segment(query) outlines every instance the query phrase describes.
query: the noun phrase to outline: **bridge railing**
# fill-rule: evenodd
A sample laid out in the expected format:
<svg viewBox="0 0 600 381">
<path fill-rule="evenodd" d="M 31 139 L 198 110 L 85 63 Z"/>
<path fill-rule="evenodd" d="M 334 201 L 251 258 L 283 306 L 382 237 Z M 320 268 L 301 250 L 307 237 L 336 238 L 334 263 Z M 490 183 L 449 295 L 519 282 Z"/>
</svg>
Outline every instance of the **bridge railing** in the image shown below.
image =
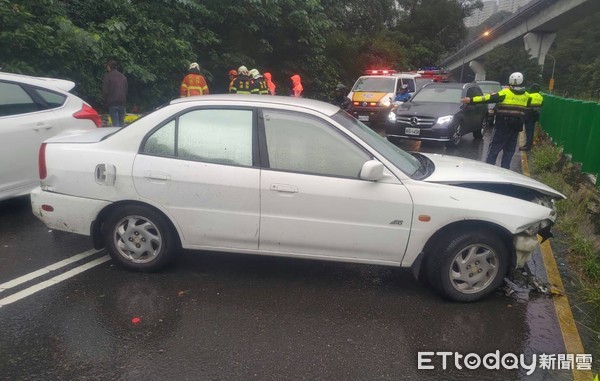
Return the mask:
<svg viewBox="0 0 600 381">
<path fill-rule="evenodd" d="M 544 104 L 540 112 L 540 124 L 543 130 L 547 132 L 555 144 L 563 147 L 565 153 L 571 155 L 572 161 L 582 163 L 582 171 L 596 175 L 596 185 L 600 187 L 600 180 L 597 176 L 600 172 L 600 103 L 564 98 L 547 94 L 544 94 Z"/>
</svg>

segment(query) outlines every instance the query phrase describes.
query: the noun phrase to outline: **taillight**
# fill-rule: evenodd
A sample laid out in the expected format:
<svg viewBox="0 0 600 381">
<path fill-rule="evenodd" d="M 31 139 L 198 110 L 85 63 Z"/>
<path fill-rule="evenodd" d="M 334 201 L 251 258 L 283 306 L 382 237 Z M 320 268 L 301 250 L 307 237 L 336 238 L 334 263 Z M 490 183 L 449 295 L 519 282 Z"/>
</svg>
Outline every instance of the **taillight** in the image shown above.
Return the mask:
<svg viewBox="0 0 600 381">
<path fill-rule="evenodd" d="M 46 178 L 47 174 L 46 162 L 45 157 L 46 147 L 47 143 L 42 143 L 39 150 L 38 164 L 39 168 L 39 176 L 40 180 L 42 180 Z"/>
<path fill-rule="evenodd" d="M 96 124 L 97 127 L 101 127 L 102 123 L 100 115 L 93 108 L 86 104 L 83 104 L 83 105 L 82 109 L 72 115 L 77 119 L 88 119 L 92 121 Z"/>
</svg>

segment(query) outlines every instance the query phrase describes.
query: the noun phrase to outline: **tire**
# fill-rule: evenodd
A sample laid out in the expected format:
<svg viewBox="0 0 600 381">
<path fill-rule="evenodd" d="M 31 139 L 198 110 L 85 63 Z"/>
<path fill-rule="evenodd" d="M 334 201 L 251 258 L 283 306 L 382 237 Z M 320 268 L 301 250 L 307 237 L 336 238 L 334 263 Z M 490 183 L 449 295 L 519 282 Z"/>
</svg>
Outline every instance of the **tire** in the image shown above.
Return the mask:
<svg viewBox="0 0 600 381">
<path fill-rule="evenodd" d="M 461 124 L 460 122 L 455 125 L 450 141 L 446 142 L 446 147 L 450 148 L 454 148 L 458 146 L 459 145 L 462 138 L 462 129 Z"/>
<path fill-rule="evenodd" d="M 168 264 L 173 259 L 177 241 L 171 227 L 162 215 L 151 208 L 139 205 L 128 205 L 115 209 L 105 220 L 102 233 L 104 242 L 113 260 L 128 269 L 147 272 L 159 270 Z"/>
<path fill-rule="evenodd" d="M 473 135 L 475 139 L 482 139 L 488 124 L 487 117 L 488 116 L 484 116 L 482 120 L 481 125 L 479 129 L 473 131 Z"/>
<path fill-rule="evenodd" d="M 460 234 L 456 236 L 448 236 L 442 240 L 435 250 L 429 253 L 430 257 L 427 263 L 427 277 L 430 283 L 440 295 L 450 300 L 460 302 L 473 302 L 481 299 L 493 292 L 501 285 L 508 269 L 509 259 L 509 253 L 503 241 L 493 233 L 489 231 L 482 230 Z"/>
</svg>

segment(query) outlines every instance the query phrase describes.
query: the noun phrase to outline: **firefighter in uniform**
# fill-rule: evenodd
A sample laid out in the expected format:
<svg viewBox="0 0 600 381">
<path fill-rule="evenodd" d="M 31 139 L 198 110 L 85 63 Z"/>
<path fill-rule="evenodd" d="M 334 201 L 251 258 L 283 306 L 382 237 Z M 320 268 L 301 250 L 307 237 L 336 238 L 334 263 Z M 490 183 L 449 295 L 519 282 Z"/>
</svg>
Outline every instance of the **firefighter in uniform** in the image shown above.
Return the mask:
<svg viewBox="0 0 600 381">
<path fill-rule="evenodd" d="M 523 129 L 524 117 L 530 103 L 530 99 L 529 95 L 522 86 L 523 81 L 523 77 L 522 73 L 516 72 L 510 75 L 509 80 L 509 87 L 503 89 L 496 93 L 486 94 L 482 96 L 468 97 L 462 98 L 462 103 L 497 103 L 497 111 L 496 122 L 493 134 L 490 143 L 486 162 L 490 164 L 495 164 L 500 151 L 503 151 L 501 163 L 501 167 L 509 169 L 511 161 L 515 151 L 519 133 Z"/>
<path fill-rule="evenodd" d="M 231 84 L 229 92 L 235 94 L 251 94 L 252 86 L 252 80 L 249 74 L 248 69 L 244 66 L 240 66 L 237 71 L 238 73 L 237 77 Z"/>
<path fill-rule="evenodd" d="M 198 95 L 205 95 L 209 94 L 209 90 L 205 79 L 200 73 L 200 69 L 199 64 L 195 62 L 190 64 L 188 71 L 188 73 L 184 78 L 180 87 L 180 97 L 186 97 Z"/>
<path fill-rule="evenodd" d="M 269 90 L 265 79 L 260 73 L 257 69 L 252 69 L 248 72 L 252 78 L 252 87 L 251 94 L 267 95 L 269 94 Z"/>
<path fill-rule="evenodd" d="M 543 103 L 543 96 L 539 92 L 541 87 L 537 84 L 533 84 L 530 89 L 528 93 L 531 99 L 530 106 L 525 116 L 525 122 L 526 144 L 519 149 L 523 151 L 527 151 L 531 149 L 533 143 L 535 124 L 539 119 L 539 111 Z"/>
<path fill-rule="evenodd" d="M 238 74 L 236 70 L 235 69 L 231 69 L 228 73 L 229 80 L 228 93 L 231 93 L 231 88 L 233 84 L 233 83 L 237 77 Z"/>
</svg>

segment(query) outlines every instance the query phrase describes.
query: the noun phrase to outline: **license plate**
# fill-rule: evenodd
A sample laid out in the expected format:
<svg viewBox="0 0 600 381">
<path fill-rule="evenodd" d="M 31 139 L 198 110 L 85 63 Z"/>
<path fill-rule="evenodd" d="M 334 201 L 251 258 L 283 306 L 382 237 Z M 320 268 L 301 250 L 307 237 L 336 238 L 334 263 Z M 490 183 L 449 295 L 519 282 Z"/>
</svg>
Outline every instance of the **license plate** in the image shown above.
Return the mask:
<svg viewBox="0 0 600 381">
<path fill-rule="evenodd" d="M 406 129 L 405 127 L 405 134 L 410 135 L 420 135 L 420 129 L 418 128 L 411 128 L 407 127 Z"/>
<path fill-rule="evenodd" d="M 369 121 L 369 116 L 367 115 L 359 115 L 358 118 L 359 121 Z"/>
</svg>

